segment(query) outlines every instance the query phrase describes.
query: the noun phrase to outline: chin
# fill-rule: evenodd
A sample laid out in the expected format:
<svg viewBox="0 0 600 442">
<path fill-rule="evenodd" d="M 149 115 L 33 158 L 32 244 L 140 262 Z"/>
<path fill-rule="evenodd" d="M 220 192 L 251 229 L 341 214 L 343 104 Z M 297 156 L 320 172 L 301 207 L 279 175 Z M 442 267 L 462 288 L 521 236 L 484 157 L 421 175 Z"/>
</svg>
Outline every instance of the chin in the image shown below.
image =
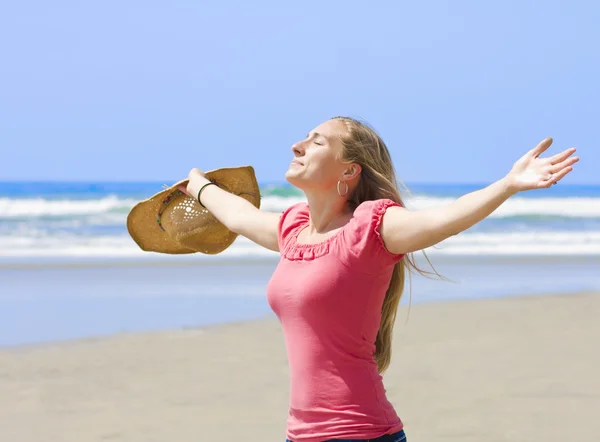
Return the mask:
<svg viewBox="0 0 600 442">
<path fill-rule="evenodd" d="M 288 183 L 300 189 L 304 188 L 303 187 L 304 180 L 298 176 L 298 175 L 293 169 L 289 169 L 285 174 L 285 178 Z"/>
</svg>

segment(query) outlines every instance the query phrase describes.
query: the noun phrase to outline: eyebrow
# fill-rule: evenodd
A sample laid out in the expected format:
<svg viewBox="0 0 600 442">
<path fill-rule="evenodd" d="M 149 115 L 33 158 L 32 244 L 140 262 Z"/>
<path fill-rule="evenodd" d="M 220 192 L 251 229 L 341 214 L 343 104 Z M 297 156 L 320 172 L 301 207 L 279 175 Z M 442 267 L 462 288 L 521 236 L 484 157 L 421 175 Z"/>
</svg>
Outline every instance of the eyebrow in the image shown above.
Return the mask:
<svg viewBox="0 0 600 442">
<path fill-rule="evenodd" d="M 317 132 L 312 132 L 312 135 L 315 137 L 321 136 L 322 137 L 326 139 L 327 139 L 327 137 Z M 307 138 L 310 138 L 311 137 L 311 133 L 310 132 L 307 134 Z"/>
</svg>

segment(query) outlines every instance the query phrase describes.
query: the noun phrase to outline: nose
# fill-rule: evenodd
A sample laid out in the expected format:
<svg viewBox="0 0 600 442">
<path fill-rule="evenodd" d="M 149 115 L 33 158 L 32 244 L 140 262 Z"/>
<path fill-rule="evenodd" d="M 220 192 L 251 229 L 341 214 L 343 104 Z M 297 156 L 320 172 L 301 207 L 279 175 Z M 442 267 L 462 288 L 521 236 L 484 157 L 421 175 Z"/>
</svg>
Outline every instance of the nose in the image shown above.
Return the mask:
<svg viewBox="0 0 600 442">
<path fill-rule="evenodd" d="M 298 142 L 293 144 L 291 149 L 295 156 L 301 156 L 304 154 L 304 150 L 301 142 Z"/>
</svg>

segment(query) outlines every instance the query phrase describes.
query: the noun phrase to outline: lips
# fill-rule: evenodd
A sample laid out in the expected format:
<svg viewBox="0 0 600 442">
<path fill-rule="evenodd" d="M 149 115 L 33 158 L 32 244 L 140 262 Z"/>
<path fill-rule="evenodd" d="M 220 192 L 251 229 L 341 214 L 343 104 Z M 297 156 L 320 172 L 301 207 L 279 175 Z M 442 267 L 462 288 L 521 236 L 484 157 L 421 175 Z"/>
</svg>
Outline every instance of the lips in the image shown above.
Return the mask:
<svg viewBox="0 0 600 442">
<path fill-rule="evenodd" d="M 303 165 L 302 163 L 296 160 L 294 160 L 290 163 L 292 164 Z"/>
</svg>

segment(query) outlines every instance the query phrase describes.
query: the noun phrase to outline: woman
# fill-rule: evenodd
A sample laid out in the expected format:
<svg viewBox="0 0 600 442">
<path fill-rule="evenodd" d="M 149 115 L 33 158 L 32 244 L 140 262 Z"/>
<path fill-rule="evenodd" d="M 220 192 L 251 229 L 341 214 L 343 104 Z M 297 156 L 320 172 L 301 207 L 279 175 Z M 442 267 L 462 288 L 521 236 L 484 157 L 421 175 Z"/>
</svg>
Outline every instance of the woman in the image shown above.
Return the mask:
<svg viewBox="0 0 600 442">
<path fill-rule="evenodd" d="M 336 440 L 405 441 L 404 426 L 386 396 L 381 375 L 390 363 L 392 330 L 403 287 L 405 267 L 418 270 L 410 253 L 432 246 L 470 227 L 485 218 L 508 198 L 520 191 L 550 187 L 569 173 L 578 158 L 572 156 L 576 149 L 570 149 L 546 159 L 538 157 L 552 144 L 547 138 L 520 159 L 505 177 L 485 188 L 465 195 L 446 207 L 414 211 L 405 209 L 401 200 L 390 155 L 384 142 L 370 127 L 353 119 L 338 116 L 323 123 L 292 147 L 294 157 L 286 173 L 286 180 L 304 192 L 308 203 L 299 203 L 279 214 L 260 211 L 243 199 L 212 185 L 197 168 L 191 171 L 185 192 L 198 200 L 228 228 L 271 250 L 280 252 L 281 259 L 267 287 L 267 300 L 281 321 L 288 353 L 291 383 L 287 438 L 294 442 L 318 442 Z"/>
</svg>

